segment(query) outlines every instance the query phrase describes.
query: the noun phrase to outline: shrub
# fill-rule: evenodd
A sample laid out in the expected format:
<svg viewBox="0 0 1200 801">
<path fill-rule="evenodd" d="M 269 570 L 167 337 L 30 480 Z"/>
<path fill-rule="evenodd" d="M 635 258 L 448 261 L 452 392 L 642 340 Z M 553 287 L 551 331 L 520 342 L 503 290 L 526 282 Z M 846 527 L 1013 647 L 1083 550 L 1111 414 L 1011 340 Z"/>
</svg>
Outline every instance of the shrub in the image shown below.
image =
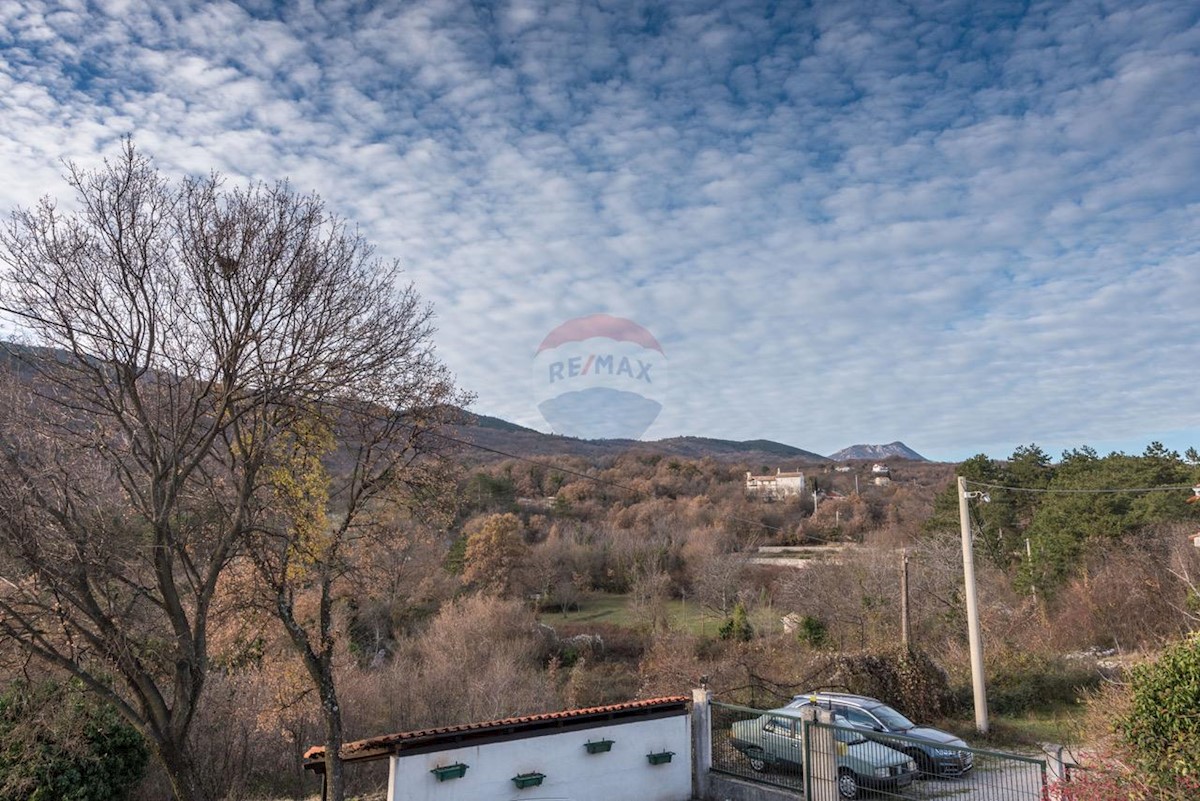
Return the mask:
<svg viewBox="0 0 1200 801">
<path fill-rule="evenodd" d="M 37 684 L 13 683 L 0 697 L 0 801 L 114 801 L 128 797 L 130 790 L 144 775 L 149 754 L 141 735 L 121 718 L 114 707 L 85 694 L 78 682 L 63 683 L 47 680 Z"/>
<path fill-rule="evenodd" d="M 830 643 L 827 625 L 820 619 L 809 615 L 803 615 L 800 620 L 797 632 L 797 641 L 815 648 L 820 648 Z"/>
<path fill-rule="evenodd" d="M 1045 797 L 1054 801 L 1192 801 L 1200 795 L 1200 781 L 1195 777 L 1180 777 L 1165 782 L 1155 781 L 1138 770 L 1131 769 L 1121 752 L 1102 748 L 1095 751 L 1089 750 L 1087 763 L 1071 771 L 1067 780 L 1055 780 L 1048 785 Z"/>
<path fill-rule="evenodd" d="M 1129 684 L 1132 697 L 1129 711 L 1115 721 L 1115 728 L 1141 768 L 1151 775 L 1165 782 L 1188 776 L 1195 776 L 1200 770 L 1200 691 L 1200 634 L 1194 634 L 1163 650 L 1156 662 L 1137 666 L 1131 671 Z"/>
<path fill-rule="evenodd" d="M 1103 678 L 1094 664 L 1066 659 L 1060 656 L 1033 652 L 1019 652 L 1013 651 L 989 662 L 987 680 L 988 705 L 995 713 L 1018 715 L 1037 708 L 1077 703 L 1085 691 L 1097 687 Z M 967 685 L 957 689 L 958 700 L 962 706 L 970 706 L 971 688 Z"/>
<path fill-rule="evenodd" d="M 918 720 L 928 720 L 943 717 L 949 708 L 951 697 L 947 674 L 924 652 L 900 649 L 878 653 L 865 653 L 842 656 L 837 659 L 831 682 L 852 692 L 878 698 L 894 706 L 903 713 Z"/>
<path fill-rule="evenodd" d="M 748 614 L 745 605 L 740 602 L 734 606 L 731 616 L 720 626 L 719 635 L 721 639 L 730 639 L 742 641 L 748 641 L 752 639 L 754 634 L 753 628 L 749 621 Z"/>
</svg>

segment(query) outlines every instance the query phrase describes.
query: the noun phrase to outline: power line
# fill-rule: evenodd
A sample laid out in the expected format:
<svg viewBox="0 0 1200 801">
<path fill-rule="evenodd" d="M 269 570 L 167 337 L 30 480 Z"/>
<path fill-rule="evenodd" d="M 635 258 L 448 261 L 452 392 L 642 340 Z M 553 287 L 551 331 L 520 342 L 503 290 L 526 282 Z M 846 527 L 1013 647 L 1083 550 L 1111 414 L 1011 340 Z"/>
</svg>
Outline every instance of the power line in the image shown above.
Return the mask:
<svg viewBox="0 0 1200 801">
<path fill-rule="evenodd" d="M 1110 494 L 1162 492 L 1184 490 L 1192 490 L 1195 485 L 1164 485 L 1152 487 L 1083 489 L 1063 488 L 1040 488 L 1018 487 L 981 482 L 967 479 L 966 483 L 971 486 L 989 489 L 1038 494 Z"/>
</svg>

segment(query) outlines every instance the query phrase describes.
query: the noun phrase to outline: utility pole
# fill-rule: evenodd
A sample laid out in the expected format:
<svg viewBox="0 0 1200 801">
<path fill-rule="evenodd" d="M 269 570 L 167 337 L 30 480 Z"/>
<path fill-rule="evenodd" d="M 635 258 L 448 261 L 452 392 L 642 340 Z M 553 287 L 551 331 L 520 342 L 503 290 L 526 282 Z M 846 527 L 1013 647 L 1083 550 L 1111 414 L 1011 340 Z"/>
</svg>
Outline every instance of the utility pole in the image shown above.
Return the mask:
<svg viewBox="0 0 1200 801">
<path fill-rule="evenodd" d="M 910 647 L 910 628 L 908 560 L 907 549 L 902 549 L 901 574 L 901 635 L 903 648 L 908 651 Z"/>
<path fill-rule="evenodd" d="M 1027 560 L 1027 562 L 1030 566 L 1030 573 L 1032 577 L 1032 556 L 1030 539 L 1025 537 L 1025 545 Z M 1037 589 L 1036 582 L 1031 579 L 1031 590 L 1034 603 L 1037 604 Z"/>
<path fill-rule="evenodd" d="M 972 497 L 981 497 L 983 493 L 967 493 L 965 477 L 958 476 L 957 483 L 964 568 L 964 576 L 975 715 L 977 731 L 981 734 L 987 734 L 989 730 L 982 646 L 973 555 L 973 540 L 968 499 Z"/>
</svg>

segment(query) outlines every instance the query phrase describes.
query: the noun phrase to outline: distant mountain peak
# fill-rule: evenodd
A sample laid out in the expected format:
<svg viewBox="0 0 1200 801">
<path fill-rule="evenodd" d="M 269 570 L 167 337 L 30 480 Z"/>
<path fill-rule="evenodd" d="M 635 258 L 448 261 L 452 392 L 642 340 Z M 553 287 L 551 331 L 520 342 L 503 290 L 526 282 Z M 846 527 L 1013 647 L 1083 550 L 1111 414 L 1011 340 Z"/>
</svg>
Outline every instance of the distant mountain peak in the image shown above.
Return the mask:
<svg viewBox="0 0 1200 801">
<path fill-rule="evenodd" d="M 833 453 L 828 457 L 834 461 L 900 459 L 914 461 L 929 461 L 900 441 L 896 441 L 885 445 L 873 444 L 856 444 Z"/>
</svg>

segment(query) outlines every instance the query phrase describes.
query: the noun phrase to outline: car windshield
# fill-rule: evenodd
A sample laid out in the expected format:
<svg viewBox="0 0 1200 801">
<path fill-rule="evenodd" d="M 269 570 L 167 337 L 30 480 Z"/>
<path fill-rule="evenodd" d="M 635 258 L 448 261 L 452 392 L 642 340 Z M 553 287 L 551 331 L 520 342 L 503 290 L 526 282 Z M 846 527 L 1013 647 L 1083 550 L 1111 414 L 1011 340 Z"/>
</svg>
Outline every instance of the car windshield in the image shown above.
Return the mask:
<svg viewBox="0 0 1200 801">
<path fill-rule="evenodd" d="M 903 715 L 889 706 L 883 705 L 872 709 L 871 711 L 890 731 L 902 731 L 914 728 L 915 724 Z"/>
</svg>

